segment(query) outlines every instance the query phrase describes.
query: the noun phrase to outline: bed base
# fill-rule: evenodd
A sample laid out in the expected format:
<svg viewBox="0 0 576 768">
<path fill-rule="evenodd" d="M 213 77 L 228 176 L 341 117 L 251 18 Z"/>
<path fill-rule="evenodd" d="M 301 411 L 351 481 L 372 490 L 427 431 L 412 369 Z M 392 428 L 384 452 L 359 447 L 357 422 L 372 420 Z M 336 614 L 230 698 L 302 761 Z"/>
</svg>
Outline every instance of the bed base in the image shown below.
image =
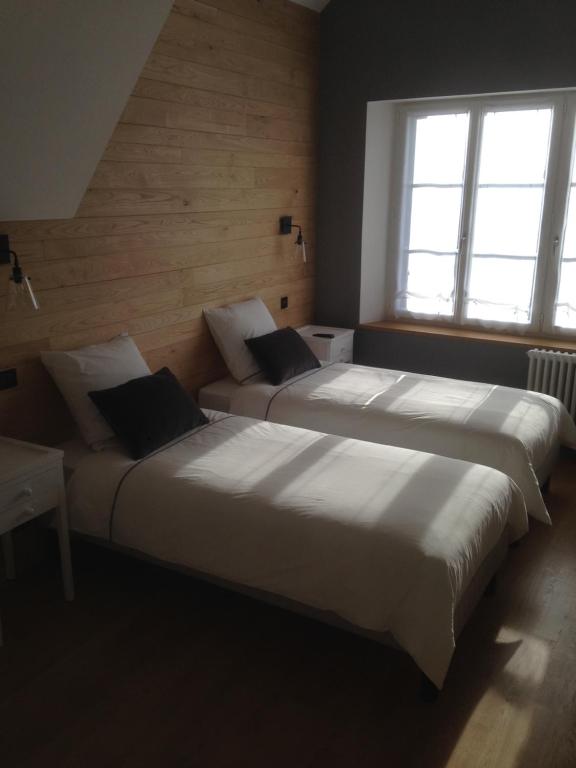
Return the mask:
<svg viewBox="0 0 576 768">
<path fill-rule="evenodd" d="M 434 703 L 439 697 L 441 692 L 431 680 L 422 672 L 420 679 L 420 685 L 419 694 L 422 701 L 429 704 Z"/>
<path fill-rule="evenodd" d="M 541 490 L 542 494 L 546 494 L 550 492 L 551 476 L 559 458 L 560 452 L 560 448 L 559 444 L 555 444 L 546 457 L 543 463 L 535 471 Z"/>
<path fill-rule="evenodd" d="M 71 531 L 73 537 L 118 553 L 199 579 L 210 584 L 214 585 L 321 622 L 339 629 L 350 632 L 406 654 L 390 632 L 381 633 L 361 628 L 341 618 L 332 612 L 313 608 L 293 600 L 239 584 L 195 570 L 189 567 L 163 561 L 134 549 L 120 545 L 92 536 Z M 494 547 L 484 559 L 457 605 L 454 618 L 454 633 L 457 640 L 480 600 L 486 594 L 494 594 L 497 573 L 506 558 L 510 543 L 509 532 L 506 528 Z M 421 672 L 420 695 L 424 702 L 434 702 L 441 692 L 425 674 Z"/>
</svg>

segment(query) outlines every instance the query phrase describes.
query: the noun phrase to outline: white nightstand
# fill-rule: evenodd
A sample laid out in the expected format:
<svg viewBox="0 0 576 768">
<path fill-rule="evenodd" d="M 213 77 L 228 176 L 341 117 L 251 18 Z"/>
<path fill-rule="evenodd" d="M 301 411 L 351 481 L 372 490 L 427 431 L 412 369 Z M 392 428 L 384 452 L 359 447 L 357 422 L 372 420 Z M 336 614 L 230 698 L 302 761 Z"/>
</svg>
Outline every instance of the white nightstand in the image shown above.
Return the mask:
<svg viewBox="0 0 576 768">
<path fill-rule="evenodd" d="M 310 348 L 320 361 L 335 362 L 342 362 L 351 363 L 353 359 L 353 350 L 354 330 L 349 329 L 310 325 L 296 329 L 305 340 Z M 323 334 L 331 334 L 334 338 L 324 338 L 313 335 L 318 333 Z"/>
<path fill-rule="evenodd" d="M 70 553 L 64 479 L 63 466 L 63 451 L 7 438 L 0 438 L 0 531 L 7 577 L 12 580 L 15 576 L 14 559 L 11 531 L 20 525 L 49 511 L 55 510 L 55 519 L 59 542 L 65 600 L 73 600 L 74 594 L 73 578 Z M 2 632 L 0 623 L 0 646 L 2 643 Z"/>
</svg>

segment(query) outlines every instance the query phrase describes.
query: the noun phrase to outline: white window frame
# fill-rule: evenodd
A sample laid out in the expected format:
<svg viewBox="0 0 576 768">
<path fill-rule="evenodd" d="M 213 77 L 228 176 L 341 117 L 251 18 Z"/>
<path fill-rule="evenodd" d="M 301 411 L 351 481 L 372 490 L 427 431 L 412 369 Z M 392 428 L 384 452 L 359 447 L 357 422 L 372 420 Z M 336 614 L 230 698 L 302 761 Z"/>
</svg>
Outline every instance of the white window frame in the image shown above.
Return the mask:
<svg viewBox="0 0 576 768">
<path fill-rule="evenodd" d="M 555 325 L 554 320 L 556 299 L 558 294 L 562 252 L 565 238 L 567 213 L 573 165 L 576 161 L 576 93 L 571 92 L 566 94 L 555 172 L 556 180 L 551 206 L 550 235 L 550 254 L 546 264 L 545 282 L 542 288 L 542 297 L 543 305 L 541 319 L 543 333 L 553 336 L 576 338 L 576 329 L 566 328 Z"/>
<path fill-rule="evenodd" d="M 386 318 L 474 329 L 483 329 L 520 334 L 576 337 L 576 330 L 554 326 L 555 308 L 572 166 L 576 152 L 575 136 L 576 126 L 576 90 L 564 90 L 440 99 L 397 103 L 394 145 L 396 151 L 391 180 L 391 225 L 387 244 L 386 297 Z M 469 277 L 477 181 L 483 113 L 497 110 L 516 110 L 522 108 L 552 108 L 553 112 L 547 174 L 545 182 L 539 245 L 535 268 L 531 322 L 524 324 L 470 319 L 464 316 L 464 299 Z M 456 259 L 454 315 L 433 315 L 416 313 L 396 307 L 401 273 L 406 267 L 407 252 L 403 249 L 410 227 L 410 210 L 408 190 L 413 176 L 411 165 L 414 155 L 413 142 L 410 127 L 418 117 L 468 111 L 470 121 L 459 235 L 459 248 Z"/>
</svg>

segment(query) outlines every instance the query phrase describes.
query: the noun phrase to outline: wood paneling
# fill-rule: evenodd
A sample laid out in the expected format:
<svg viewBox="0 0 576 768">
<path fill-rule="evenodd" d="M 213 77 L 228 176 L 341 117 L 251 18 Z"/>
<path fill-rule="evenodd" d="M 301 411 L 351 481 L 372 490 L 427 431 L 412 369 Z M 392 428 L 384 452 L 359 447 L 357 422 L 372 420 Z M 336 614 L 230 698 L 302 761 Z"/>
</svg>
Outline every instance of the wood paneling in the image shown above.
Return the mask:
<svg viewBox="0 0 576 768">
<path fill-rule="evenodd" d="M 38 293 L 42 309 L 4 318 L 0 327 L 0 367 L 18 367 L 19 388 L 0 393 L 0 433 L 47 442 L 68 438 L 73 426 L 62 402 L 37 357 L 42 349 L 69 349 L 106 340 L 123 331 L 131 333 L 153 370 L 168 364 L 188 388 L 195 389 L 225 372 L 202 317 L 202 308 L 261 295 L 280 325 L 299 325 L 311 321 L 314 283 L 314 227 L 317 58 L 317 15 L 285 0 L 177 0 L 73 220 L 1 222 L 0 232 L 7 232 Z M 278 236 L 278 218 L 289 213 L 301 224 L 310 243 L 308 263 L 303 264 L 291 237 Z M 5 303 L 7 268 L 0 271 L 0 313 Z M 289 310 L 280 311 L 280 296 L 289 295 Z"/>
</svg>

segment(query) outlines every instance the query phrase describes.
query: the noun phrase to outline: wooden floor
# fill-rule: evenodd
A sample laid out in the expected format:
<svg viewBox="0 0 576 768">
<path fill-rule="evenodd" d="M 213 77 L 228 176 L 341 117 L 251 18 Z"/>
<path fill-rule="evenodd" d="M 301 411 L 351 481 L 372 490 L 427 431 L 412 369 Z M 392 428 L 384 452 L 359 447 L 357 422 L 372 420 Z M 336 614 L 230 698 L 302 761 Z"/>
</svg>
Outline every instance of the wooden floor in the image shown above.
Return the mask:
<svg viewBox="0 0 576 768">
<path fill-rule="evenodd" d="M 75 547 L 78 598 L 71 606 L 61 600 L 57 572 L 50 563 L 0 588 L 7 645 L 0 651 L 0 765 L 4 768 L 108 768 L 192 768 L 249 767 L 284 768 L 358 767 L 573 768 L 576 764 L 576 527 L 574 459 L 564 458 L 548 498 L 555 525 L 551 528 L 534 523 L 530 535 L 510 554 L 496 596 L 484 599 L 460 641 L 443 693 L 436 705 L 422 704 L 417 695 L 419 675 L 407 657 L 347 634 L 175 574 L 80 544 Z"/>
</svg>

